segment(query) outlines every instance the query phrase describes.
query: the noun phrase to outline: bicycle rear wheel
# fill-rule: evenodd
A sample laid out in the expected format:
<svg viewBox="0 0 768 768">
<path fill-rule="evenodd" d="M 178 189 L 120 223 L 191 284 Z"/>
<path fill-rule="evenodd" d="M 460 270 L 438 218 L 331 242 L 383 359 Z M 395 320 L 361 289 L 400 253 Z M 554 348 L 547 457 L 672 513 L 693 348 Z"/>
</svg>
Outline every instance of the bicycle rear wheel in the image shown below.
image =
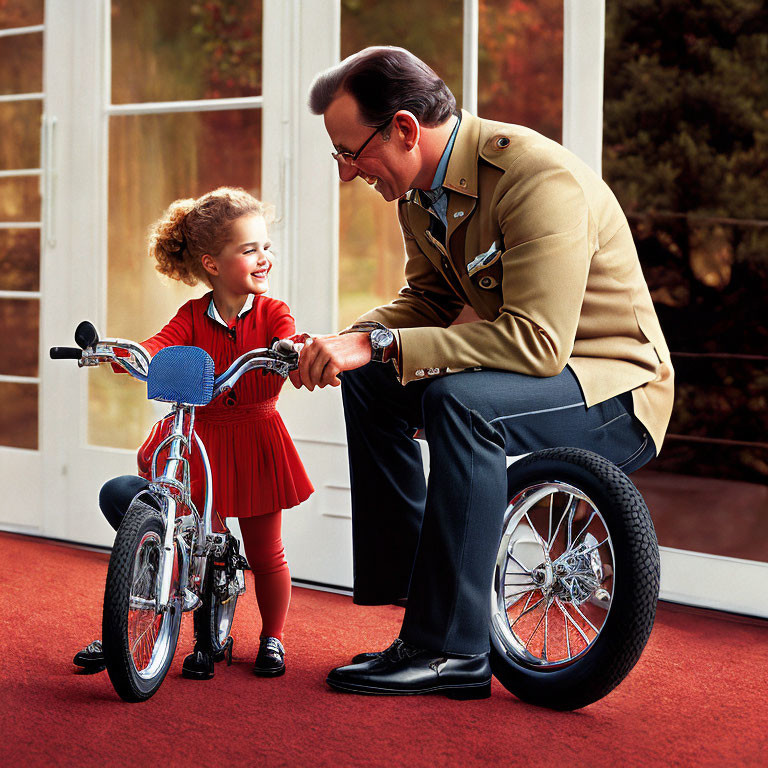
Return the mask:
<svg viewBox="0 0 768 768">
<path fill-rule="evenodd" d="M 158 690 L 173 660 L 180 629 L 182 612 L 178 589 L 178 567 L 175 561 L 170 604 L 165 611 L 157 611 L 164 532 L 163 518 L 155 509 L 139 501 L 133 501 L 118 532 L 110 560 L 105 591 L 102 633 L 105 661 L 110 679 L 117 693 L 126 701 L 135 702 L 147 700 Z"/>
<path fill-rule="evenodd" d="M 659 552 L 651 519 L 641 495 L 623 472 L 604 458 L 582 449 L 562 448 L 536 452 L 510 466 L 508 473 L 509 505 L 505 515 L 491 598 L 491 667 L 496 678 L 515 696 L 533 704 L 568 711 L 586 706 L 608 694 L 626 677 L 641 655 L 653 625 L 659 589 Z"/>
<path fill-rule="evenodd" d="M 211 556 L 206 571 L 206 577 L 202 604 L 195 612 L 195 630 L 198 644 L 210 651 L 215 660 L 220 660 L 231 645 L 231 632 L 238 597 L 245 591 L 245 582 L 239 554 L 239 542 L 229 534 L 225 551 L 221 557 Z"/>
</svg>

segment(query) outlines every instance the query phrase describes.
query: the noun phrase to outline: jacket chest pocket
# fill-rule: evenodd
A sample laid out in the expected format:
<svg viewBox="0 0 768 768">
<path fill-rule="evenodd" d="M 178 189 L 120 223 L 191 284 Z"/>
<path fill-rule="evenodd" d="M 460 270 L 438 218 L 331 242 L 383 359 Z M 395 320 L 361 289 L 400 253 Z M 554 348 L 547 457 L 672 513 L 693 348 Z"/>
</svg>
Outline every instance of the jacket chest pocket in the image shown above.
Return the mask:
<svg viewBox="0 0 768 768">
<path fill-rule="evenodd" d="M 473 286 L 483 292 L 491 291 L 501 285 L 502 275 L 502 265 L 501 258 L 503 251 L 503 246 L 500 239 L 493 242 L 487 250 L 479 254 L 467 264 L 467 271 Z"/>
</svg>

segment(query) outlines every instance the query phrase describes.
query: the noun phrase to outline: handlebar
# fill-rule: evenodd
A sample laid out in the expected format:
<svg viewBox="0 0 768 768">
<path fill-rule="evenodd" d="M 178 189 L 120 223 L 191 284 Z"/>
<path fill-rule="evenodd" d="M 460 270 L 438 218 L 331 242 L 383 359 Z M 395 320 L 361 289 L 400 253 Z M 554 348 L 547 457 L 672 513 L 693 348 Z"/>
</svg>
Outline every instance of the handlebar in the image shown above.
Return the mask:
<svg viewBox="0 0 768 768">
<path fill-rule="evenodd" d="M 138 343 L 122 339 L 100 339 L 95 328 L 91 323 L 84 321 L 78 325 L 75 337 L 78 348 L 68 347 L 50 347 L 50 358 L 55 359 L 77 359 L 79 367 L 90 367 L 105 363 L 112 363 L 120 366 L 135 378 L 146 382 L 151 358 L 147 351 Z M 291 339 L 275 339 L 269 348 L 259 348 L 247 352 L 233 362 L 228 369 L 214 379 L 212 400 L 231 389 L 242 376 L 249 371 L 259 369 L 270 370 L 284 378 L 288 376 L 289 372 L 298 368 L 299 355 Z M 127 356 L 119 356 L 115 350 L 122 350 Z"/>
<path fill-rule="evenodd" d="M 274 341 L 271 347 L 255 349 L 245 353 L 233 362 L 228 369 L 214 379 L 212 400 L 233 387 L 240 377 L 249 371 L 259 369 L 270 370 L 284 378 L 288 376 L 289 372 L 298 368 L 299 355 L 290 339 L 280 339 Z"/>
<path fill-rule="evenodd" d="M 49 352 L 51 359 L 77 359 L 79 367 L 89 367 L 96 366 L 102 363 L 112 363 L 120 366 L 132 376 L 146 382 L 150 359 L 149 353 L 138 343 L 122 339 L 100 339 L 95 327 L 89 321 L 83 321 L 78 326 L 75 333 L 75 338 L 78 348 L 66 347 L 52 347 Z M 118 355 L 116 350 L 121 350 L 128 355 Z"/>
<path fill-rule="evenodd" d="M 80 360 L 83 350 L 79 348 L 63 347 L 52 347 L 50 350 L 50 355 L 51 359 L 75 359 Z"/>
</svg>

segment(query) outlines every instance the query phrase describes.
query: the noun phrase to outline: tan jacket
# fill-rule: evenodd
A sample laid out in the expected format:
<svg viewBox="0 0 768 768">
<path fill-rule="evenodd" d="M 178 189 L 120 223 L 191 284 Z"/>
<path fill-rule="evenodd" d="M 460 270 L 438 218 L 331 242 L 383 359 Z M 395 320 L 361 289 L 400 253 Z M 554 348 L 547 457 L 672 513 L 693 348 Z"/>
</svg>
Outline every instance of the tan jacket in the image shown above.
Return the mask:
<svg viewBox="0 0 768 768">
<path fill-rule="evenodd" d="M 579 380 L 588 407 L 632 389 L 635 412 L 660 450 L 673 405 L 673 372 L 670 357 L 641 268 L 626 218 L 610 189 L 589 167 L 562 146 L 525 127 L 482 120 L 464 111 L 443 184 L 449 191 L 447 249 L 428 232 L 431 214 L 420 203 L 419 193 L 412 190 L 397 203 L 407 254 L 406 285 L 391 304 L 369 311 L 361 320 L 375 320 L 399 331 L 403 383 L 467 369 L 494 368 L 541 377 L 557 375 L 568 365 Z M 450 326 L 466 303 L 476 311 L 482 321 Z"/>
</svg>

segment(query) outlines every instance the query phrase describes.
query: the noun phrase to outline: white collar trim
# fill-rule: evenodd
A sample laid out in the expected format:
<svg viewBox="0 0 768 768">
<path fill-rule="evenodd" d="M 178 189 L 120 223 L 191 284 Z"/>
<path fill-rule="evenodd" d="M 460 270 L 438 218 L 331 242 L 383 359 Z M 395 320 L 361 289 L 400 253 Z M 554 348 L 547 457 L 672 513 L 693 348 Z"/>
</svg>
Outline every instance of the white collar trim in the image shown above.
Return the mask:
<svg viewBox="0 0 768 768">
<path fill-rule="evenodd" d="M 226 328 L 230 326 L 222 319 L 214 303 L 213 297 L 211 297 L 206 314 L 215 321 Z M 241 317 L 252 309 L 255 298 L 255 294 L 249 294 L 242 308 L 238 313 L 237 317 Z"/>
</svg>

